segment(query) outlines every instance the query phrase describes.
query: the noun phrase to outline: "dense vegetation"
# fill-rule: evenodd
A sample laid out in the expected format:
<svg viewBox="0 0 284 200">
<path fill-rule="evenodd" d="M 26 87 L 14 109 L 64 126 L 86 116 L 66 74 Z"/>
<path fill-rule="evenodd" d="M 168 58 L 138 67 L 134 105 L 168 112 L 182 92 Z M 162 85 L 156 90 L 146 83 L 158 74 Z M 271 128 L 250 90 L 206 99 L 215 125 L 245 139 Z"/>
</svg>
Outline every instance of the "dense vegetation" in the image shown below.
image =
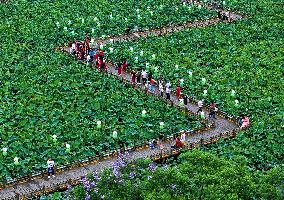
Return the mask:
<svg viewBox="0 0 284 200">
<path fill-rule="evenodd" d="M 179 116 L 178 110 L 167 108 L 163 103 L 123 86 L 112 78 L 100 75 L 88 67 L 77 64 L 74 60 L 61 53 L 55 52 L 55 48 L 68 42 L 73 38 L 82 39 L 88 31 L 93 36 L 100 36 L 104 34 L 120 34 L 128 27 L 132 28 L 136 21 L 137 11 L 141 16 L 141 20 L 137 24 L 138 28 L 143 28 L 155 27 L 173 22 L 179 23 L 211 16 L 216 13 L 194 6 L 190 7 L 177 1 L 166 1 L 168 5 L 162 6 L 158 5 L 153 1 L 147 1 L 147 5 L 151 8 L 141 11 L 146 6 L 146 2 L 129 1 L 121 3 L 114 1 L 47 1 L 39 0 L 35 1 L 19 0 L 0 5 L 0 12 L 0 93 L 1 97 L 0 110 L 0 118 L 1 148 L 8 148 L 7 155 L 1 153 L 0 160 L 1 180 L 26 174 L 46 167 L 46 160 L 48 156 L 53 157 L 57 164 L 61 164 L 84 158 L 89 155 L 94 155 L 102 149 L 115 148 L 114 143 L 110 137 L 115 128 L 118 133 L 118 139 L 131 143 L 155 137 L 160 133 L 159 122 L 164 121 L 167 126 L 168 132 L 174 132 L 180 129 L 196 127 L 195 121 L 191 122 L 184 116 Z M 161 15 L 156 19 L 148 18 L 152 11 L 156 14 L 163 11 L 167 17 Z M 103 129 L 99 132 L 95 130 L 98 120 L 102 121 Z M 141 110 L 146 110 L 149 118 L 141 119 Z M 66 152 L 66 144 L 71 145 L 71 153 Z M 14 164 L 14 156 L 19 158 L 19 165 Z M 110 13 L 114 17 L 113 22 L 108 22 Z M 156 5 L 161 7 L 161 10 L 153 10 Z M 175 13 L 169 11 L 172 7 L 176 8 Z M 53 134 L 57 136 L 56 140 L 52 139 Z M 118 117 L 121 117 L 121 122 L 117 123 Z M 192 15 L 185 15 L 188 11 Z M 99 20 L 101 25 L 97 25 Z"/>
<path fill-rule="evenodd" d="M 278 6 L 284 3 L 268 1 L 252 1 L 250 5 L 236 1 L 232 1 L 224 5 L 249 13 L 246 19 L 230 24 L 220 24 L 210 27 L 191 29 L 165 36 L 148 38 L 134 42 L 115 44 L 114 48 L 121 56 L 126 57 L 133 63 L 136 68 L 148 66 L 153 72 L 155 67 L 159 69 L 158 73 L 171 80 L 175 87 L 180 79 L 184 79 L 184 91 L 198 99 L 204 98 L 204 90 L 208 90 L 206 98 L 208 104 L 212 101 L 217 102 L 220 108 L 232 115 L 238 116 L 243 112 L 251 118 L 251 129 L 239 134 L 237 139 L 219 143 L 210 148 L 213 152 L 233 158 L 237 155 L 245 155 L 249 160 L 249 165 L 255 169 L 266 170 L 276 165 L 283 163 L 283 156 L 284 152 L 283 145 L 284 141 L 283 136 L 283 96 L 282 87 L 284 83 L 283 79 L 284 41 L 283 32 L 284 28 L 283 21 L 283 6 Z M 138 57 L 139 65 L 135 65 L 135 57 Z M 156 59 L 152 59 L 152 54 L 156 55 Z M 130 50 L 131 46 L 134 50 L 133 54 Z M 143 50 L 143 55 L 139 54 Z M 192 72 L 192 77 L 188 74 Z M 255 12 L 248 12 L 254 10 Z"/>
<path fill-rule="evenodd" d="M 121 3 L 114 1 L 46 1 L 17 0 L 0 6 L 0 93 L 1 97 L 0 110 L 0 118 L 1 148 L 8 147 L 8 156 L 0 155 L 1 178 L 12 177 L 44 167 L 47 156 L 53 156 L 57 163 L 71 162 L 97 152 L 103 147 L 115 146 L 110 136 L 114 128 L 118 130 L 120 140 L 142 140 L 155 136 L 159 121 L 163 120 L 170 125 L 179 118 L 177 110 L 168 109 L 157 115 L 155 108 L 164 109 L 165 105 L 148 98 L 129 88 L 122 88 L 114 79 L 100 75 L 60 53 L 56 53 L 54 49 L 72 39 L 82 39 L 88 31 L 93 38 L 124 33 L 126 28 L 143 29 L 192 20 L 212 17 L 216 13 L 193 7 L 185 6 L 175 1 L 166 1 L 168 6 L 163 6 L 161 10 L 153 8 L 157 1 L 148 2 L 151 9 L 142 11 L 145 1 L 129 1 Z M 239 134 L 235 140 L 223 141 L 209 148 L 210 151 L 239 161 L 239 155 L 244 155 L 252 169 L 266 170 L 283 163 L 283 94 L 281 90 L 283 85 L 283 29 L 283 0 L 265 0 L 257 1 L 231 0 L 224 5 L 241 11 L 249 15 L 246 19 L 230 24 L 221 24 L 211 27 L 192 29 L 159 38 L 147 38 L 134 43 L 115 44 L 115 53 L 127 57 L 130 62 L 135 63 L 133 58 L 138 56 L 140 65 L 144 67 L 148 61 L 150 68 L 158 67 L 160 72 L 176 86 L 179 79 L 185 79 L 185 92 L 199 98 L 203 98 L 203 90 L 208 90 L 207 101 L 215 100 L 221 109 L 235 115 L 246 112 L 251 119 L 252 124 L 250 129 Z M 194 195 L 188 197 L 208 197 L 208 190 L 217 192 L 209 193 L 219 198 L 245 198 L 251 196 L 256 198 L 277 199 L 283 191 L 279 185 L 283 184 L 283 178 L 277 168 L 270 170 L 267 176 L 247 171 L 245 167 L 235 163 L 221 160 L 222 165 L 212 166 L 205 172 L 207 162 L 198 159 L 209 154 L 193 153 L 189 161 L 176 167 L 164 171 L 160 168 L 151 176 L 157 178 L 150 182 L 142 174 L 138 182 L 150 192 L 143 194 L 128 185 L 123 185 L 127 195 L 134 191 L 140 198 L 155 198 L 166 199 L 177 194 L 178 190 L 170 189 L 160 177 L 167 177 L 167 181 L 177 174 L 191 173 L 191 176 L 178 176 L 177 188 L 184 188 L 184 195 Z M 115 112 L 122 117 L 122 121 L 130 124 L 138 116 L 138 122 L 146 121 L 142 134 L 136 131 L 140 123 L 129 126 L 122 124 L 117 126 Z M 110 198 L 122 195 L 120 185 L 113 184 L 113 194 L 108 194 Z M 140 120 L 141 111 L 146 109 L 156 123 L 150 123 L 149 118 Z M 96 126 L 97 120 L 101 120 L 106 131 L 104 135 L 97 131 Z M 140 101 L 139 107 L 134 107 L 133 102 L 128 101 L 130 97 Z M 14 165 L 12 159 L 16 156 L 20 158 L 20 165 Z M 168 13 L 157 18 L 150 17 L 152 9 L 154 17 L 157 13 Z M 201 192 L 198 188 L 203 179 L 207 181 Z M 67 142 L 72 149 L 69 154 L 64 147 Z M 121 112 L 129 105 L 133 107 L 132 111 Z M 173 127 L 169 131 L 176 131 L 185 125 Z M 107 100 L 106 95 L 115 97 L 117 101 Z M 153 133 L 146 132 L 147 127 L 153 127 Z M 128 50 L 131 45 L 135 51 L 134 55 Z M 52 135 L 58 135 L 57 141 L 53 142 Z M 193 72 L 192 80 L 188 75 L 188 70 Z M 179 120 L 185 124 L 186 118 L 182 116 Z M 248 181 L 233 181 L 241 177 Z M 152 191 L 154 186 L 158 188 L 154 195 Z M 157 55 L 155 60 L 151 59 L 152 54 Z M 203 175 L 212 173 L 213 178 Z M 206 83 L 201 83 L 202 78 L 206 78 Z M 236 95 L 231 95 L 231 90 L 236 91 Z M 236 98 L 240 103 L 235 106 Z M 227 174 L 237 178 L 231 179 Z M 129 185 L 132 179 L 125 182 Z M 231 166 L 236 172 L 229 170 Z M 175 7 L 174 13 L 170 8 Z M 126 135 L 131 131 L 133 135 Z M 115 105 L 120 105 L 121 110 Z M 145 52 L 140 56 L 141 51 Z"/>
<path fill-rule="evenodd" d="M 194 151 L 185 153 L 180 156 L 177 165 L 169 165 L 157 166 L 153 163 L 145 161 L 137 161 L 126 165 L 125 159 L 120 159 L 113 165 L 113 169 L 109 169 L 103 173 L 99 174 L 95 172 L 90 174 L 84 178 L 82 185 L 73 189 L 70 188 L 66 193 L 55 193 L 52 199 L 105 199 L 109 200 L 116 199 L 133 199 L 137 200 L 142 199 L 164 200 L 173 199 L 265 199 L 283 199 L 284 195 L 283 190 L 284 171 L 280 168 L 276 168 L 267 172 L 266 174 L 254 173 L 247 169 L 245 161 L 239 157 L 238 163 L 219 158 L 215 155 L 210 153 L 205 153 L 195 149 Z M 43 197 L 41 199 L 49 199 Z"/>
</svg>

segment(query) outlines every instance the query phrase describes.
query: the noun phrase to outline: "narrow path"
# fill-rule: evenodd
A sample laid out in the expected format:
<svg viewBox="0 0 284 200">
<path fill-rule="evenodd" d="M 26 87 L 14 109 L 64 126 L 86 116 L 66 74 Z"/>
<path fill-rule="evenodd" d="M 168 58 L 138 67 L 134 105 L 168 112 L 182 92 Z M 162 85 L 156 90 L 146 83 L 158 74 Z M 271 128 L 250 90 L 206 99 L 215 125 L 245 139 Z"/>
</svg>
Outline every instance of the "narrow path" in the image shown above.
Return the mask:
<svg viewBox="0 0 284 200">
<path fill-rule="evenodd" d="M 108 43 L 117 42 L 132 41 L 138 39 L 142 37 L 147 37 L 152 35 L 159 36 L 165 35 L 171 33 L 178 32 L 185 29 L 189 28 L 202 27 L 213 25 L 220 23 L 220 22 L 229 23 L 236 21 L 243 18 L 242 15 L 239 14 L 235 12 L 218 8 L 216 6 L 205 4 L 201 2 L 193 2 L 194 4 L 199 5 L 206 8 L 210 10 L 213 10 L 219 12 L 219 11 L 225 14 L 229 17 L 229 20 L 225 21 L 218 18 L 208 19 L 210 20 L 198 21 L 189 22 L 182 24 L 184 25 L 171 25 L 146 31 L 139 32 L 135 32 L 130 34 L 113 37 L 104 40 L 98 39 L 96 41 L 96 45 L 104 45 Z M 184 2 L 191 3 L 191 1 L 190 1 L 186 1 Z"/>
<path fill-rule="evenodd" d="M 49 180 L 47 177 L 39 178 L 21 184 L 17 184 L 0 190 L 0 200 L 19 199 L 23 197 L 29 197 L 36 193 L 43 193 L 57 189 L 61 185 L 65 185 L 71 181 L 79 180 L 81 176 L 86 174 L 87 172 L 95 170 L 100 171 L 111 166 L 116 157 L 112 157 L 109 159 L 105 159 L 98 162 L 94 162 L 85 166 L 80 166 L 73 169 L 68 169 L 57 174 L 56 177 Z M 146 32 L 138 32 L 127 35 L 109 38 L 105 40 L 97 41 L 98 44 L 105 44 L 109 42 L 124 41 L 130 41 L 142 37 L 146 37 L 150 35 L 164 35 L 173 32 L 177 32 L 187 28 L 208 26 L 222 22 L 231 22 L 242 18 L 242 16 L 234 12 L 230 12 L 230 21 L 222 21 L 217 18 L 204 21 L 198 21 L 186 23 L 182 25 L 170 26 L 158 29 L 154 29 Z M 201 139 L 205 141 L 213 137 L 217 140 L 221 137 L 226 137 L 238 129 L 237 125 L 221 116 L 217 114 L 217 118 L 215 121 L 215 126 L 200 133 L 196 132 L 187 136 L 187 144 L 193 144 L 200 143 Z M 141 149 L 129 152 L 131 159 L 151 157 L 151 156 L 160 154 L 160 150 L 156 149 L 152 150 L 148 148 Z M 170 151 L 171 147 L 174 143 L 174 138 L 171 138 L 163 143 L 165 152 Z M 194 103 L 190 102 L 185 108 L 190 112 L 194 113 L 198 110 L 198 106 Z M 229 11 L 224 10 L 198 2 L 194 2 L 195 4 L 200 5 L 209 9 L 224 12 L 224 13 Z M 108 72 L 117 77 L 117 73 L 114 67 L 108 66 Z M 171 100 L 173 104 L 178 105 L 178 100 L 175 95 L 171 95 Z M 125 74 L 126 81 L 130 81 L 130 74 Z M 208 115 L 208 110 L 204 110 L 207 117 Z M 154 90 L 158 91 L 157 86 Z M 157 93 L 152 95 L 158 95 Z M 65 51 L 62 47 L 61 49 Z"/>
</svg>

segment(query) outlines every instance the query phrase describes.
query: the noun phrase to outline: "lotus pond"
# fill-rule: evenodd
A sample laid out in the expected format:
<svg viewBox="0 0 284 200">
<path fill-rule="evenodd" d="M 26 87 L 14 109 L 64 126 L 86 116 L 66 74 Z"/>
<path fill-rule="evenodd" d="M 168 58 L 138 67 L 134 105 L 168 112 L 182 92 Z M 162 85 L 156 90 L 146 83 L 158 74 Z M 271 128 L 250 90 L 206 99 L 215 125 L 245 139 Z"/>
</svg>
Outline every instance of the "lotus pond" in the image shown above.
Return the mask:
<svg viewBox="0 0 284 200">
<path fill-rule="evenodd" d="M 275 165 L 283 163 L 283 124 L 283 69 L 284 51 L 283 24 L 279 17 L 283 14 L 283 9 L 273 1 L 267 1 L 257 4 L 253 2 L 253 7 L 261 7 L 261 12 L 254 12 L 255 16 L 230 24 L 220 24 L 210 27 L 191 29 L 166 36 L 160 37 L 143 38 L 136 42 L 118 43 L 113 45 L 115 53 L 111 58 L 115 60 L 115 55 L 126 57 L 132 62 L 134 68 L 144 67 L 158 75 L 162 75 L 176 86 L 179 80 L 184 79 L 184 91 L 198 99 L 205 98 L 209 104 L 213 100 L 218 103 L 220 109 L 225 111 L 234 116 L 238 116 L 242 113 L 246 113 L 251 119 L 251 129 L 239 134 L 237 139 L 219 143 L 209 149 L 233 159 L 237 155 L 243 155 L 248 158 L 250 167 L 262 170 L 269 169 Z M 251 9 L 235 2 L 233 8 L 242 7 L 244 11 Z M 137 65 L 135 60 L 139 61 Z"/>
</svg>

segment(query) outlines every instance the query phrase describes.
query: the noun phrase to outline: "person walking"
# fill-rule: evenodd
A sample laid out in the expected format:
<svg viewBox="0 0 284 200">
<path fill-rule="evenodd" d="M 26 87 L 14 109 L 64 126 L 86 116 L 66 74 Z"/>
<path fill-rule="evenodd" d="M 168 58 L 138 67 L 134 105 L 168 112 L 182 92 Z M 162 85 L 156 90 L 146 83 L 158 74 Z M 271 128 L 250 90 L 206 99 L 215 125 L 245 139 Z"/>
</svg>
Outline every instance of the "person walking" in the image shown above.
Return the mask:
<svg viewBox="0 0 284 200">
<path fill-rule="evenodd" d="M 48 177 L 49 179 L 51 174 L 53 178 L 54 176 L 55 178 L 54 164 L 55 164 L 53 160 L 50 158 L 49 158 L 47 162 L 48 170 Z"/>
<path fill-rule="evenodd" d="M 185 144 L 186 146 L 186 133 L 184 130 L 183 133 L 181 135 L 181 139 L 180 139 L 184 146 Z"/>
<path fill-rule="evenodd" d="M 136 73 L 133 69 L 131 72 L 131 84 L 135 85 L 136 75 Z"/>
<path fill-rule="evenodd" d="M 166 100 L 170 100 L 170 95 L 171 89 L 168 87 L 166 87 Z"/>
<path fill-rule="evenodd" d="M 123 78 L 126 78 L 126 72 L 128 67 L 128 63 L 127 63 L 126 59 L 123 59 L 122 64 L 122 72 Z"/>
<path fill-rule="evenodd" d="M 171 86 L 171 85 L 170 81 L 168 81 L 165 86 L 166 88 L 170 88 Z"/>
<path fill-rule="evenodd" d="M 171 148 L 178 149 L 182 148 L 184 145 L 178 136 L 175 141 L 175 145 L 173 146 L 171 146 Z"/>
<path fill-rule="evenodd" d="M 181 89 L 179 85 L 176 89 L 176 94 L 178 99 L 180 99 L 181 91 Z"/>
<path fill-rule="evenodd" d="M 250 123 L 249 118 L 243 114 L 241 116 L 241 127 L 239 128 L 244 129 L 245 129 L 249 127 Z"/>
<path fill-rule="evenodd" d="M 164 89 L 162 84 L 160 82 L 159 86 L 160 96 L 163 97 L 163 95 Z"/>
<path fill-rule="evenodd" d="M 136 81 L 139 86 L 141 83 L 141 73 L 139 70 L 136 74 Z"/>
<path fill-rule="evenodd" d="M 155 92 L 155 87 L 156 81 L 152 78 L 151 77 L 150 84 L 150 92 L 154 94 Z"/>
<path fill-rule="evenodd" d="M 216 113 L 218 110 L 217 105 L 214 103 L 213 102 L 210 106 L 209 111 L 209 119 L 216 119 Z"/>
<path fill-rule="evenodd" d="M 147 73 L 145 70 L 142 70 L 141 77 L 142 75 L 142 85 L 144 86 L 146 83 L 148 74 Z"/>
<path fill-rule="evenodd" d="M 188 103 L 188 96 L 185 94 L 183 98 L 184 102 L 184 105 L 187 105 Z"/>
<path fill-rule="evenodd" d="M 202 110 L 204 103 L 204 99 L 203 99 L 199 101 L 198 102 L 198 109 L 197 114 L 200 112 L 202 112 Z"/>
<path fill-rule="evenodd" d="M 122 73 L 122 64 L 120 63 L 118 63 L 118 68 L 117 66 L 118 73 L 119 78 L 120 77 Z"/>
</svg>

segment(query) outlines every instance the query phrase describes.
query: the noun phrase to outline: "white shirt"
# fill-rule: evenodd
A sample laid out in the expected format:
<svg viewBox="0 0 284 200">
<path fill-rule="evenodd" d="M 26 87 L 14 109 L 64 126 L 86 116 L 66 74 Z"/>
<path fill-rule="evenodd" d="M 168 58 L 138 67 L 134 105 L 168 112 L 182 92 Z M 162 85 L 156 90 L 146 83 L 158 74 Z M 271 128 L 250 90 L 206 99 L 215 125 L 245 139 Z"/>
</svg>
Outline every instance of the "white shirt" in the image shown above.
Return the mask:
<svg viewBox="0 0 284 200">
<path fill-rule="evenodd" d="M 171 83 L 169 82 L 167 83 L 166 83 L 165 87 L 166 85 L 166 89 L 167 88 L 171 87 Z"/>
<path fill-rule="evenodd" d="M 186 141 L 186 135 L 187 134 L 183 133 L 181 135 L 181 141 L 184 142 Z"/>
<path fill-rule="evenodd" d="M 203 101 L 199 100 L 201 101 L 198 101 L 198 106 L 199 108 L 203 107 Z"/>
<path fill-rule="evenodd" d="M 142 71 L 141 75 L 143 79 L 144 78 L 147 78 L 147 72 L 146 71 Z"/>
<path fill-rule="evenodd" d="M 159 91 L 162 92 L 164 91 L 163 86 L 161 83 L 159 86 Z"/>
<path fill-rule="evenodd" d="M 166 93 L 170 93 L 171 92 L 170 88 L 167 87 L 166 89 Z"/>
<path fill-rule="evenodd" d="M 52 160 L 50 161 L 49 159 L 47 162 L 48 168 L 52 168 L 54 165 L 54 161 Z"/>
</svg>

